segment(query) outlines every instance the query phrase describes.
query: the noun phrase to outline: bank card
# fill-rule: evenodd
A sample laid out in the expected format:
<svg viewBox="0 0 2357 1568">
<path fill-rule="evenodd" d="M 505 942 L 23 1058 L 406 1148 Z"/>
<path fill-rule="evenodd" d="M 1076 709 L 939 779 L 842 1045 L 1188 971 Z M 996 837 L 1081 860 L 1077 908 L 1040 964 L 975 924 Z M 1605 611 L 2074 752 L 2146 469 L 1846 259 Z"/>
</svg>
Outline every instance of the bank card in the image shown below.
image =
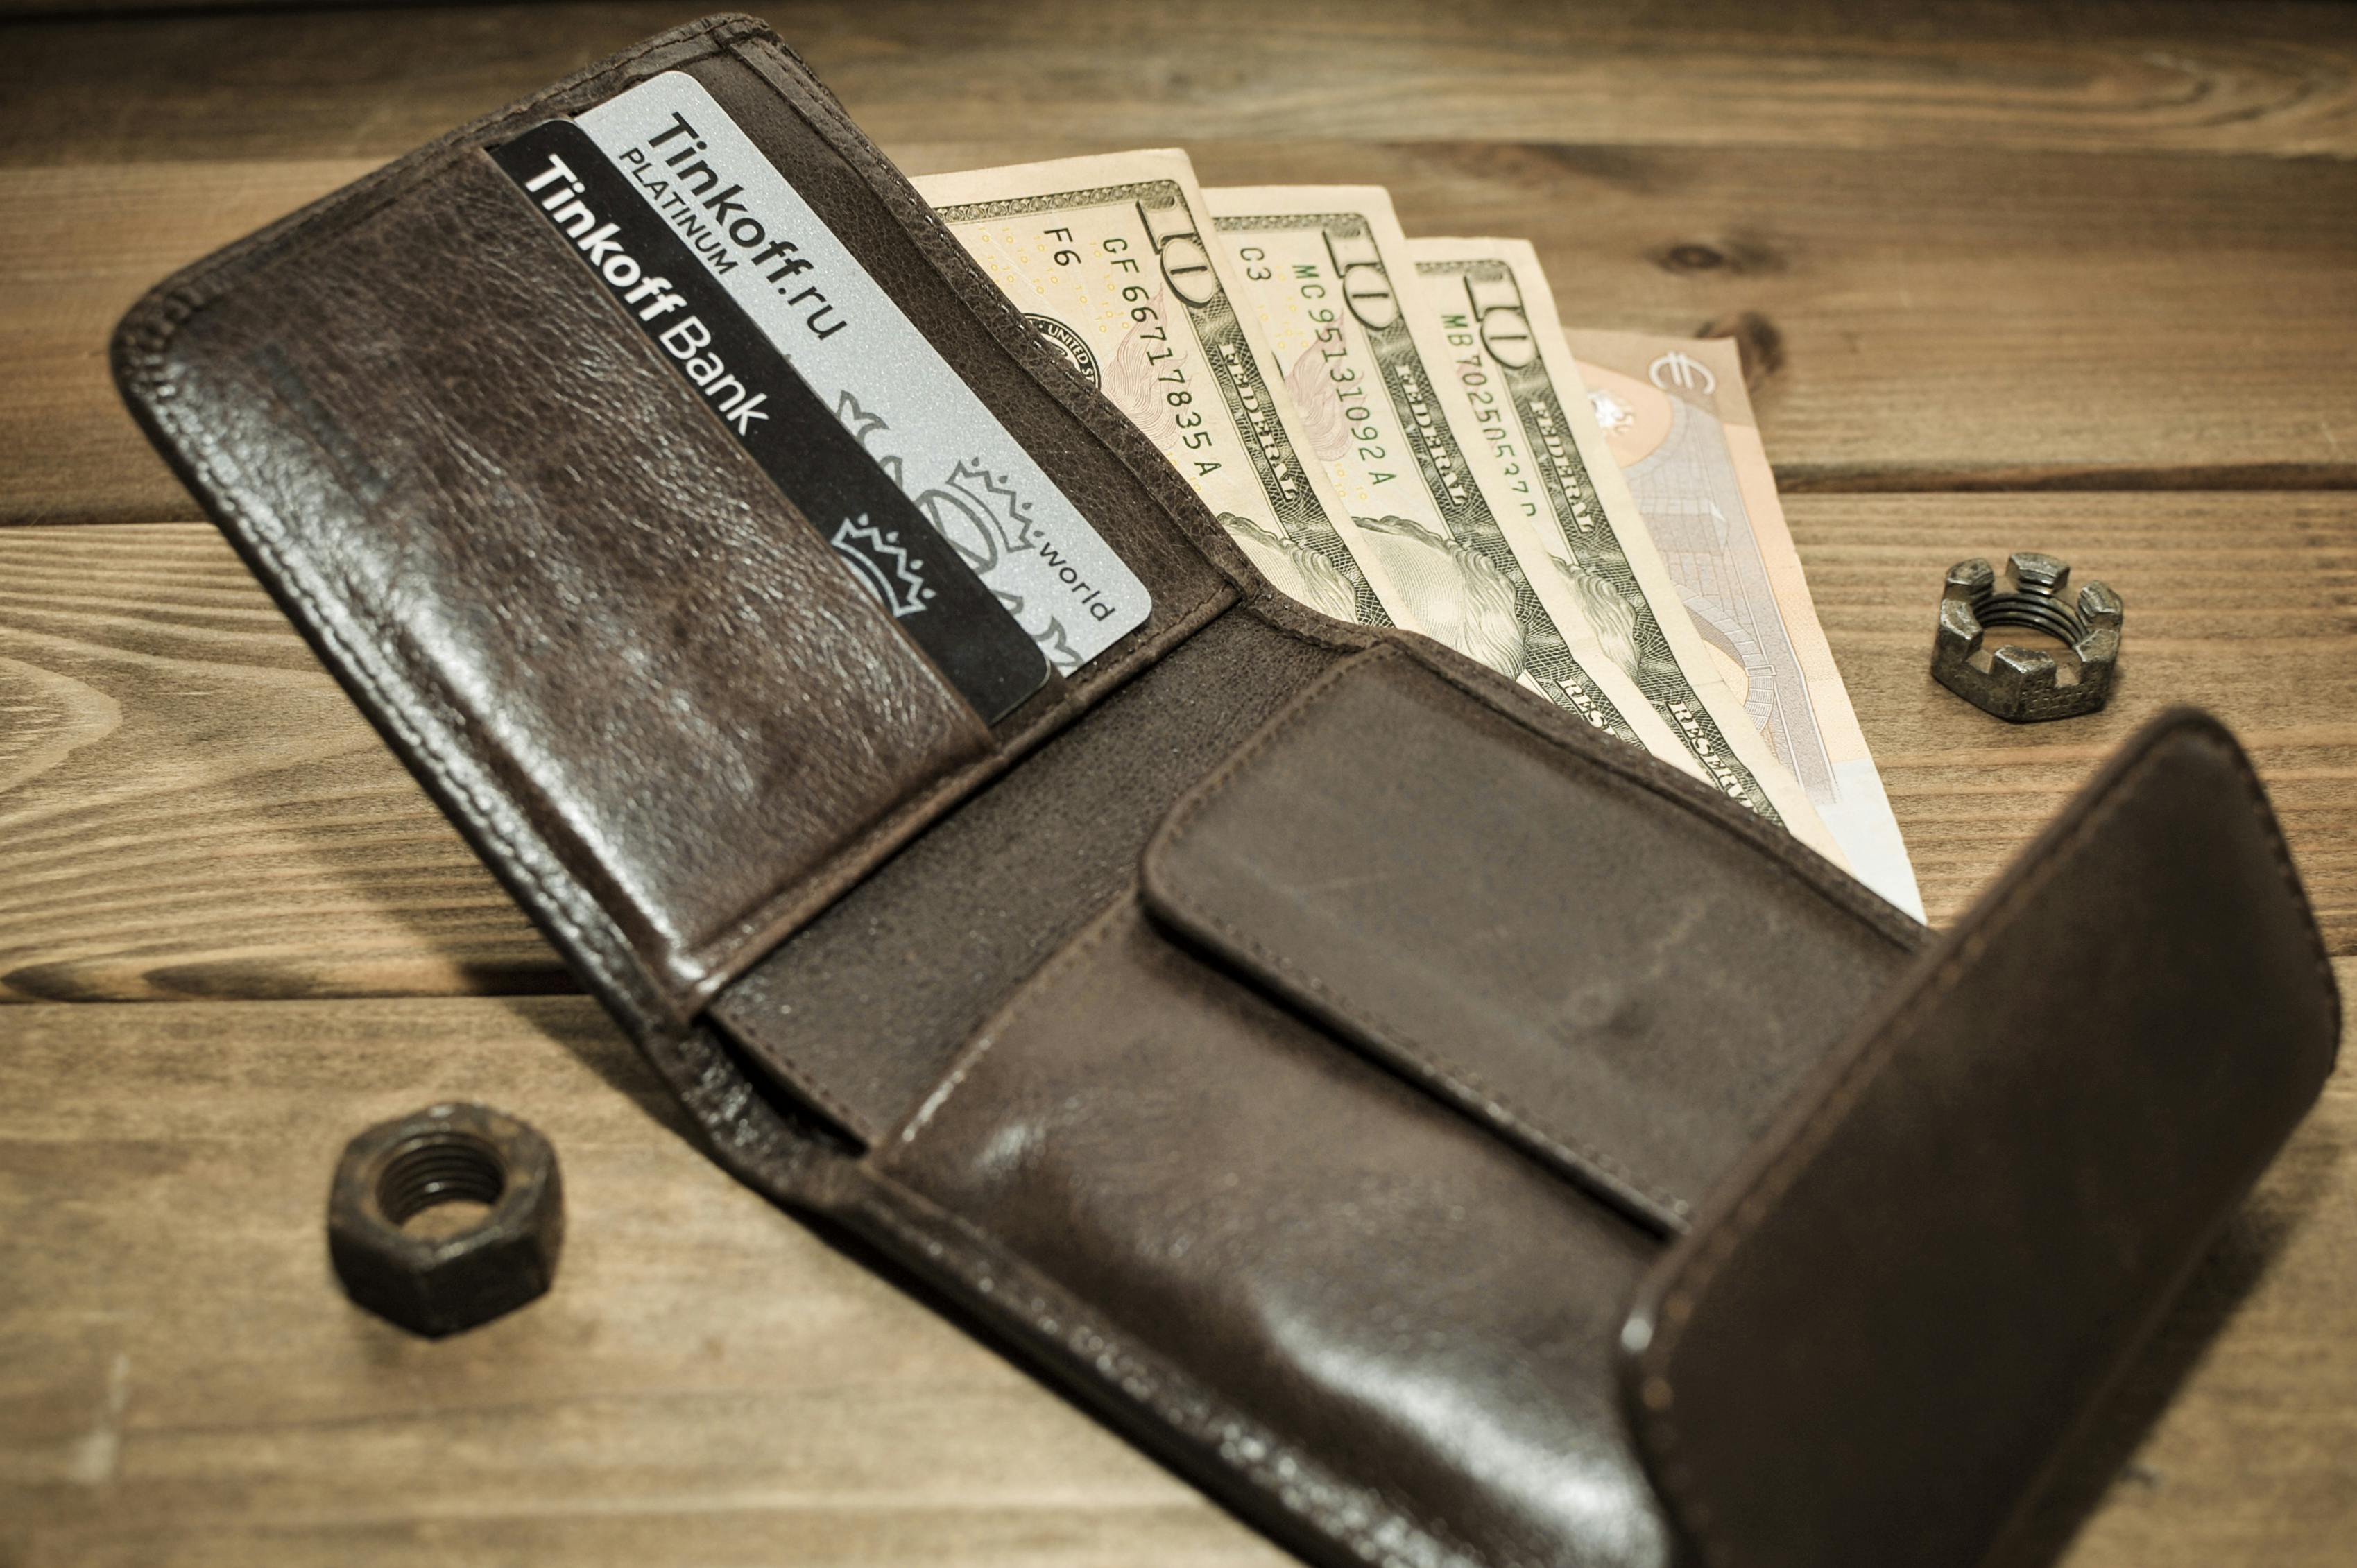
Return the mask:
<svg viewBox="0 0 2357 1568">
<path fill-rule="evenodd" d="M 1045 655 L 984 584 L 739 308 L 705 276 L 678 238 L 645 210 L 619 172 L 576 124 L 554 119 L 500 145 L 491 156 L 586 262 L 617 303 L 826 540 L 845 564 L 988 722 L 994 722 L 1045 684 Z"/>
<path fill-rule="evenodd" d="M 610 285 L 614 252 L 593 256 L 583 242 L 603 226 L 678 246 L 671 295 L 696 287 L 716 317 L 731 306 L 757 345 L 763 343 L 904 501 L 895 530 L 881 520 L 894 509 L 874 506 L 836 548 L 937 661 L 944 656 L 925 641 L 960 616 L 940 614 L 931 633 L 918 629 L 925 616 L 965 602 L 950 585 L 915 612 L 895 545 L 920 559 L 931 535 L 952 548 L 931 551 L 924 572 L 963 566 L 1056 670 L 1072 672 L 1146 620 L 1152 599 L 1142 583 L 798 192 L 698 82 L 682 72 L 663 72 L 569 121 L 614 187 L 613 212 L 597 209 L 597 227 L 566 236 Z M 747 421 L 707 350 L 663 349 L 742 439 Z M 837 486 L 872 501 L 872 486 L 855 484 L 831 456 L 824 466 Z M 635 317 L 662 295 L 628 300 L 645 280 L 616 292 Z M 832 543 L 845 520 L 810 512 Z M 506 166 L 523 137 L 493 154 Z M 544 158 L 519 183 L 545 172 Z"/>
</svg>

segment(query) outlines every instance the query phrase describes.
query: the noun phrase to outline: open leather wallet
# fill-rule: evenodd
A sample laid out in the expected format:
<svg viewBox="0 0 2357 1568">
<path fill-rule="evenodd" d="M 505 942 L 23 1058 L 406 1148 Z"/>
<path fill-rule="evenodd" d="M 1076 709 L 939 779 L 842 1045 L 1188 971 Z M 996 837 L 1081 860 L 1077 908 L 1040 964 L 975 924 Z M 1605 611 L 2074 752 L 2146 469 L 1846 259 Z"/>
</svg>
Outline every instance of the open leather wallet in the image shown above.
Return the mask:
<svg viewBox="0 0 2357 1568">
<path fill-rule="evenodd" d="M 1318 618 L 1271 591 L 1147 440 L 1039 338 L 802 64 L 759 22 L 717 16 L 657 38 L 418 151 L 166 282 L 122 324 L 114 364 L 133 411 L 356 701 L 672 1085 L 730 1172 L 774 1200 L 832 1223 L 1275 1539 L 1319 1563 L 1964 1565 L 1982 1558 L 2327 1078 L 2340 1013 L 2318 933 L 2265 799 L 2231 736 L 2197 713 L 2166 714 L 2127 745 L 1955 929 L 1934 939 L 1760 818 L 1427 639 Z M 877 409 L 855 388 L 887 361 L 931 395 Z"/>
</svg>

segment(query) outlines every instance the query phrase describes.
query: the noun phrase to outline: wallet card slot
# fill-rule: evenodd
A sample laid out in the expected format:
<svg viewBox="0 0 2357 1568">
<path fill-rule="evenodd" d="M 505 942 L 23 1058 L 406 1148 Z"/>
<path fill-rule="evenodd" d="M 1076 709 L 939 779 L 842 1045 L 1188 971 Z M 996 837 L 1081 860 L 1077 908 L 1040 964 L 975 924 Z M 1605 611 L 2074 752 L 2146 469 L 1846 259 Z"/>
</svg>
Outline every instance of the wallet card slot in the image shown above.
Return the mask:
<svg viewBox="0 0 2357 1568">
<path fill-rule="evenodd" d="M 1135 632 L 1071 676 L 1080 698 L 1125 678 L 1123 650 L 1156 643 L 1235 590 L 1222 562 L 1251 570 L 1199 499 L 1135 425 L 1092 386 L 1084 386 L 829 94 L 772 48 L 750 42 L 684 68 L 772 165 L 793 172 L 797 191 L 962 382 L 987 407 L 1152 596 L 1151 612 Z M 929 481 L 952 528 L 971 518 L 973 527 L 954 536 L 978 554 L 1038 548 L 1020 519 L 1009 519 L 990 490 L 995 478 L 950 471 Z"/>
<path fill-rule="evenodd" d="M 610 979 L 630 968 L 649 1015 L 681 1019 L 719 975 L 815 908 L 929 809 L 952 772 L 989 757 L 991 733 L 857 580 L 483 153 L 471 152 L 339 232 L 191 316 L 165 351 L 174 400 L 203 403 L 216 467 L 234 472 L 243 502 L 231 528 L 422 776 L 554 933 Z"/>
<path fill-rule="evenodd" d="M 1609 1375 L 1620 1316 L 1659 1240 L 1534 1165 L 1489 1133 L 1163 937 L 1126 898 L 1061 953 L 992 1021 L 924 1110 L 871 1156 L 883 1176 L 966 1222 L 1088 1307 L 1103 1331 L 1185 1372 L 1241 1418 L 1234 1428 L 1265 1430 L 1473 1561 L 1658 1567 L 1670 1558 L 1665 1533 L 1616 1405 Z M 1222 1455 L 1285 1485 L 1286 1452 Z M 1149 1402 L 1164 1396 L 1130 1380 L 1122 1391 Z"/>
<path fill-rule="evenodd" d="M 735 442 L 764 470 L 937 668 L 988 723 L 996 724 L 1039 691 L 1050 674 L 1048 655 L 1032 634 L 804 376 L 809 359 L 791 364 L 779 338 L 754 317 L 591 135 L 572 120 L 545 121 L 489 152 L 632 324 L 708 405 Z M 676 98 L 694 90 L 678 72 L 654 82 Z M 1143 587 L 1124 583 L 1132 615 L 1143 616 Z M 744 219 L 742 231 L 756 243 L 767 233 L 758 220 Z M 754 283 L 754 298 L 773 300 L 777 292 Z M 1099 551 L 1103 572 L 1127 575 Z M 717 111 L 697 110 L 716 129 Z M 1113 637 L 1119 620 L 1096 634 Z"/>
<path fill-rule="evenodd" d="M 1305 695 L 1176 810 L 1144 861 L 1147 906 L 1178 932 L 1647 1222 L 1674 1232 L 1905 959 L 1908 951 L 1752 843 L 1717 828 L 1675 796 L 1578 755 L 1394 651 L 1357 658 Z"/>
</svg>

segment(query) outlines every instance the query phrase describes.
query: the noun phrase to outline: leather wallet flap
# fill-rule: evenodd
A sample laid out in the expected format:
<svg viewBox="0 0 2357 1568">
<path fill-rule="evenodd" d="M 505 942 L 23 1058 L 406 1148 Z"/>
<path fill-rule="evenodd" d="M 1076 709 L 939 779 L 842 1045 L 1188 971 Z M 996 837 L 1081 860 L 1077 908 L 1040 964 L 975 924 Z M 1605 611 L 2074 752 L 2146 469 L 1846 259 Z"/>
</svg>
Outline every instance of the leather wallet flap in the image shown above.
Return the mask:
<svg viewBox="0 0 2357 1568">
<path fill-rule="evenodd" d="M 116 373 L 133 410 L 307 636 L 489 863 L 619 1013 L 640 1031 L 677 1028 L 726 982 L 994 771 L 1236 596 L 1235 583 L 1202 546 L 1217 531 L 1171 473 L 1140 478 L 1142 437 L 1067 385 L 1009 306 L 806 71 L 758 22 L 719 17 L 667 34 L 402 160 L 159 286 L 117 332 Z M 1057 508 L 1063 539 L 1125 583 L 1123 617 L 1053 676 L 1041 633 L 980 580 L 979 546 L 911 547 L 895 527 L 985 528 L 923 468 L 886 464 L 822 394 L 812 349 L 756 397 L 717 355 L 727 294 L 719 271 L 691 287 L 689 241 L 748 248 L 790 219 L 804 252 L 824 252 L 843 342 L 920 342 L 935 359 L 899 373 L 908 432 L 951 428 L 982 492 Z M 651 90 L 695 104 L 705 133 L 735 136 L 739 167 L 806 206 L 748 209 L 742 189 L 713 191 L 677 233 L 612 162 L 598 172 L 582 124 Z M 983 642 L 1021 657 L 990 681 L 967 655 Z M 947 605 L 970 617 L 966 642 L 942 640 Z"/>
<path fill-rule="evenodd" d="M 985 729 L 603 293 L 507 176 L 476 152 L 340 230 L 319 229 L 203 306 L 142 360 L 137 385 L 202 455 L 210 481 L 235 500 L 231 533 L 477 834 L 490 857 L 588 945 L 633 953 L 653 989 L 691 993 L 745 936 L 773 922 L 780 893 L 950 767 L 984 753 Z"/>
<path fill-rule="evenodd" d="M 1859 918 L 1797 865 L 1727 829 L 1683 797 L 1541 735 L 1408 658 L 1377 650 L 1316 684 L 1177 808 L 1146 854 L 1142 881 L 1149 908 L 1180 934 L 1654 1227 L 1675 1230 L 1906 957 L 1904 937 Z"/>
<path fill-rule="evenodd" d="M 1860 1562 L 1959 1568 L 1978 1561 L 2213 1233 L 2320 1089 L 2333 1059 L 2341 1014 L 2322 945 L 2264 798 L 2235 743 L 2212 719 L 2184 710 L 2149 725 L 1890 996 L 1651 1279 L 1624 1341 L 1631 1414 L 1657 1480 L 1706 1563 L 1799 1568 Z"/>
</svg>

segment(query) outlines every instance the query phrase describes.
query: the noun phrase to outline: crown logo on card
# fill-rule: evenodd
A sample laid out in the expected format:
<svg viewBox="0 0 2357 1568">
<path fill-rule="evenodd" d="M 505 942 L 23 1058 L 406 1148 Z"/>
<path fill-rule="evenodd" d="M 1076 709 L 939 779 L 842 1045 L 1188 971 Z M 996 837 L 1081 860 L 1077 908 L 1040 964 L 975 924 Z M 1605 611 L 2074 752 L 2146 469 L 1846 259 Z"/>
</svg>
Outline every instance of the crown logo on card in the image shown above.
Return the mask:
<svg viewBox="0 0 2357 1568">
<path fill-rule="evenodd" d="M 926 610 L 938 594 L 922 579 L 924 562 L 912 556 L 899 542 L 898 534 L 871 526 L 866 514 L 845 519 L 833 535 L 831 543 L 896 618 L 904 618 Z"/>
</svg>

